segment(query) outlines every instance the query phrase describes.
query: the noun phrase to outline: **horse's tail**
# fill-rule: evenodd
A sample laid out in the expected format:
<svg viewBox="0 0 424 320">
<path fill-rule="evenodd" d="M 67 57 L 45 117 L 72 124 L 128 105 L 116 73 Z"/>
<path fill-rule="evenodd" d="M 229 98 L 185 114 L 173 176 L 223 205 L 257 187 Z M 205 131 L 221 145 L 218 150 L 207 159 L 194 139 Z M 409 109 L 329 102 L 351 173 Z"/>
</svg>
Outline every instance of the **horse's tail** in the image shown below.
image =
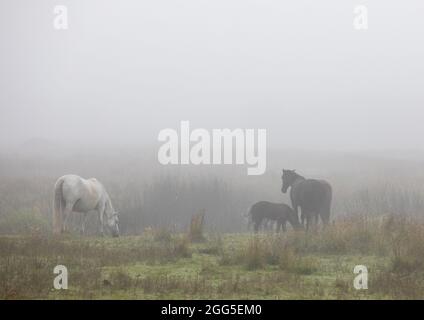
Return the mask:
<svg viewBox="0 0 424 320">
<path fill-rule="evenodd" d="M 61 233 L 62 229 L 63 221 L 63 216 L 62 212 L 64 204 L 64 202 L 62 190 L 63 182 L 64 182 L 63 178 L 59 178 L 56 183 L 54 189 L 54 193 L 53 214 L 53 233 L 57 235 Z"/>
</svg>

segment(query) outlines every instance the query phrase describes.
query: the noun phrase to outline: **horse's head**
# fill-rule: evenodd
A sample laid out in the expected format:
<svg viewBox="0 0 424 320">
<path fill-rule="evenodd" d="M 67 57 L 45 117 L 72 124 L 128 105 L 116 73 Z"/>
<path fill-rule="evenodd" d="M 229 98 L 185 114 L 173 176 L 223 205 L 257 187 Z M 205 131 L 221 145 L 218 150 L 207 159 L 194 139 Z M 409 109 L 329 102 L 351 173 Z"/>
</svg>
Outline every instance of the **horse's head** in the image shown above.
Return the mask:
<svg viewBox="0 0 424 320">
<path fill-rule="evenodd" d="M 114 211 L 107 217 L 107 224 L 110 231 L 113 237 L 117 237 L 120 235 L 119 228 L 119 223 L 118 212 Z"/>
<path fill-rule="evenodd" d="M 282 182 L 282 190 L 281 188 L 282 193 L 286 193 L 288 189 L 293 183 L 297 177 L 295 170 L 289 170 L 283 169 Z"/>
</svg>

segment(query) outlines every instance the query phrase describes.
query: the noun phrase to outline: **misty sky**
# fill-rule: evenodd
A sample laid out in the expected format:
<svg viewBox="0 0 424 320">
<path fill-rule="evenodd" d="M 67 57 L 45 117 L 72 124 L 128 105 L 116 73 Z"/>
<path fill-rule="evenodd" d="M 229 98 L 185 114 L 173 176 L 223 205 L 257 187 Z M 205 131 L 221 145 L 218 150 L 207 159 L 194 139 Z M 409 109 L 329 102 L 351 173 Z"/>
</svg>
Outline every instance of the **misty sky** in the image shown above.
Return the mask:
<svg viewBox="0 0 424 320">
<path fill-rule="evenodd" d="M 320 0 L 275 1 L 259 0 L 162 0 L 154 1 L 64 0 L 58 1 L 36 0 L 1 0 L 0 5 L 0 145 L 20 144 L 29 139 L 38 138 L 70 143 L 129 144 L 156 144 L 159 130 L 169 127 L 178 128 L 181 120 L 189 120 L 192 127 L 219 128 L 266 128 L 271 146 L 319 149 L 361 149 L 400 148 L 423 149 L 424 121 L 424 25 L 422 0 L 395 1 L 391 0 L 356 1 Z M 353 29 L 354 6 L 365 3 L 369 10 L 369 30 L 359 31 Z M 53 7 L 59 4 L 67 5 L 69 30 L 59 31 L 53 28 Z"/>
</svg>

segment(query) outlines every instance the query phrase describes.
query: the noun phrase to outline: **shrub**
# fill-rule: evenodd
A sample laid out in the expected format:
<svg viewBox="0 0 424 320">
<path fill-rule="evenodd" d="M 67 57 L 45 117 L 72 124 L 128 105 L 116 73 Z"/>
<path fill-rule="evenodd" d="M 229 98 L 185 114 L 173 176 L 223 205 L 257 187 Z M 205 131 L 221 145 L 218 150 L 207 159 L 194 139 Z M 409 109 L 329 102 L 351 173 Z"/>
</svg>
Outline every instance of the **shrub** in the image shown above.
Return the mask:
<svg viewBox="0 0 424 320">
<path fill-rule="evenodd" d="M 188 234 L 190 241 L 195 242 L 204 241 L 205 239 L 203 235 L 204 218 L 205 216 L 204 210 L 203 209 L 200 213 L 193 215 L 191 219 L 190 226 Z"/>
<path fill-rule="evenodd" d="M 258 237 L 254 237 L 253 239 L 249 240 L 247 247 L 245 251 L 245 263 L 248 270 L 253 270 L 261 268 L 265 265 L 266 260 L 265 259 L 265 252 L 264 248 L 265 248 Z"/>
<path fill-rule="evenodd" d="M 424 229 L 422 225 L 410 220 L 405 217 L 400 217 L 390 216 L 385 222 L 383 226 L 384 236 L 391 249 L 392 256 L 391 265 L 391 271 L 399 273 L 408 273 L 423 270 L 424 266 Z"/>
<path fill-rule="evenodd" d="M 185 235 L 181 237 L 174 240 L 174 245 L 173 250 L 176 256 L 179 257 L 185 258 L 189 258 L 192 256 L 192 252 L 189 245 L 190 244 L 188 239 Z"/>
<path fill-rule="evenodd" d="M 152 230 L 153 238 L 154 241 L 165 242 L 170 242 L 172 239 L 172 233 L 170 229 L 166 228 L 156 228 Z"/>
</svg>

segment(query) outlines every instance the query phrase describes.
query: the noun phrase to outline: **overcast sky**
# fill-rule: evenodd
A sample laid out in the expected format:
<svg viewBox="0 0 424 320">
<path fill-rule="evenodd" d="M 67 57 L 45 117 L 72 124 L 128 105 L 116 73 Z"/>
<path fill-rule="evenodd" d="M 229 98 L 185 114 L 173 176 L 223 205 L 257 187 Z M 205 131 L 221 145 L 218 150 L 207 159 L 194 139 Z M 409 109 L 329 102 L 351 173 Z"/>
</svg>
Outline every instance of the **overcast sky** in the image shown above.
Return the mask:
<svg viewBox="0 0 424 320">
<path fill-rule="evenodd" d="M 356 1 L 322 0 L 271 1 L 263 0 L 137 0 L 131 1 L 87 0 L 1 0 L 0 5 L 0 144 L 19 144 L 34 138 L 77 143 L 156 144 L 158 131 L 168 127 L 178 128 L 181 120 L 189 120 L 193 128 L 266 128 L 271 146 L 319 149 L 360 149 L 401 148 L 424 149 L 424 127 L 424 25 L 422 0 L 395 1 L 391 0 Z M 369 30 L 359 32 L 353 28 L 354 6 L 366 3 L 369 11 Z M 53 28 L 53 7 L 59 4 L 67 5 L 69 30 L 59 31 Z"/>
</svg>

